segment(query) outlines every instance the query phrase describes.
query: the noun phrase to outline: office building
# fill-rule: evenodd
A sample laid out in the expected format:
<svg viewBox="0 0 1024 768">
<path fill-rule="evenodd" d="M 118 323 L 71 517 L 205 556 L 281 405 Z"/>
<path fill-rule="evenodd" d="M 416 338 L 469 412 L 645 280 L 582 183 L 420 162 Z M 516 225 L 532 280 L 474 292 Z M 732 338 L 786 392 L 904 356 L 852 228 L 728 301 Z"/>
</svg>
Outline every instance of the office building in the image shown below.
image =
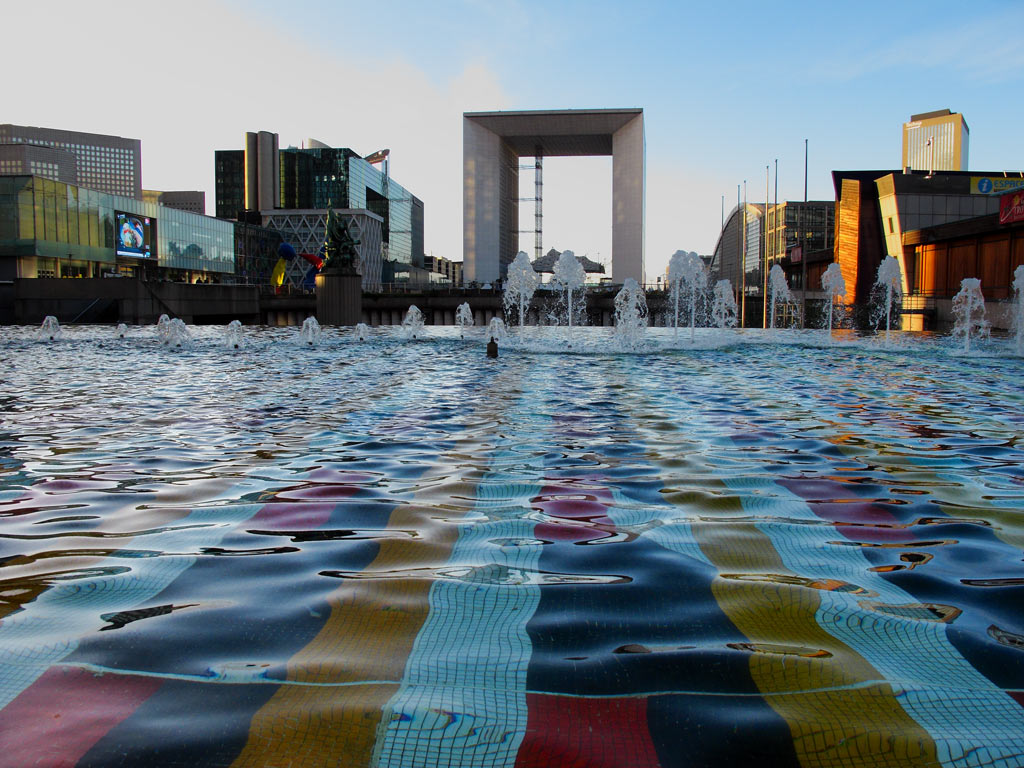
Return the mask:
<svg viewBox="0 0 1024 768">
<path fill-rule="evenodd" d="M 911 116 L 911 120 L 903 125 L 902 154 L 901 169 L 915 171 L 968 171 L 969 129 L 962 114 L 944 109 Z"/>
<path fill-rule="evenodd" d="M 422 270 L 424 263 L 423 241 L 424 219 L 423 202 L 391 178 L 388 169 L 389 150 L 383 150 L 365 158 L 348 148 L 334 148 L 314 139 L 307 140 L 302 148 L 280 149 L 276 133 L 247 133 L 245 150 L 222 150 L 215 153 L 216 212 L 219 218 L 249 218 L 257 214 L 265 225 L 278 229 L 298 253 L 316 253 L 323 241 L 327 208 L 332 207 L 337 211 L 366 211 L 380 219 L 380 255 L 367 254 L 363 262 L 365 288 L 379 287 L 383 273 L 376 266 L 391 262 L 391 273 L 408 274 L 411 268 Z M 358 229 L 372 235 L 373 227 L 366 218 L 352 221 Z"/>
<path fill-rule="evenodd" d="M 768 204 L 766 230 L 769 267 L 787 257 L 799 258 L 800 254 L 832 249 L 834 240 L 835 224 L 835 201 L 786 201 L 774 205 Z"/>
<path fill-rule="evenodd" d="M 162 191 L 154 190 L 143 190 L 142 199 L 146 202 L 156 203 L 166 207 L 206 215 L 205 191 L 197 190 Z"/>
<path fill-rule="evenodd" d="M 53 147 L 33 144 L 12 143 L 8 144 L 0 144 L 0 175 L 32 175 L 73 184 L 77 177 L 77 160 L 73 154 Z"/>
<path fill-rule="evenodd" d="M 436 257 L 428 254 L 424 259 L 424 268 L 429 274 L 429 279 L 431 283 L 445 284 L 457 287 L 462 285 L 463 263 L 459 261 L 452 261 L 443 257 Z"/>
<path fill-rule="evenodd" d="M 142 199 L 141 140 L 106 135 L 56 129 L 0 124 L 0 145 L 19 144 L 41 147 L 47 147 L 73 155 L 75 159 L 75 176 L 72 180 L 66 175 L 41 174 L 47 178 L 56 178 L 60 181 L 114 195 Z"/>
<path fill-rule="evenodd" d="M 768 271 L 775 263 L 780 263 L 787 272 L 789 287 L 794 290 L 802 290 L 807 258 L 817 261 L 831 261 L 835 232 L 835 201 L 786 201 L 775 205 L 767 205 L 766 222 L 766 232 L 767 262 L 763 268 Z M 808 278 L 807 290 L 817 290 L 819 285 Z"/>
<path fill-rule="evenodd" d="M 188 279 L 200 275 L 226 278 L 235 272 L 234 224 L 130 197 L 118 196 L 37 176 L 4 176 L 0 178 L 0 281 L 42 277 L 100 277 L 112 274 Z"/>
</svg>

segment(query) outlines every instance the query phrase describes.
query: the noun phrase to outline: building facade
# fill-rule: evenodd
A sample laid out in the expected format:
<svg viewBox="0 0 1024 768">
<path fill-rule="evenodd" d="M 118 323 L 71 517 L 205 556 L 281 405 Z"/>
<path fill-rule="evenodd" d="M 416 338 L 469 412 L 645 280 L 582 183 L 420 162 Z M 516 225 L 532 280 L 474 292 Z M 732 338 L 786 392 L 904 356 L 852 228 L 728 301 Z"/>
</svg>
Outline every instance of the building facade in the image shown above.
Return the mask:
<svg viewBox="0 0 1024 768">
<path fill-rule="evenodd" d="M 768 268 L 789 256 L 797 249 L 805 253 L 827 250 L 833 248 L 835 231 L 835 201 L 788 201 L 767 206 L 767 217 L 766 230 L 768 257 Z"/>
<path fill-rule="evenodd" d="M 279 258 L 281 244 L 283 240 L 280 232 L 266 227 L 237 220 L 234 224 L 234 247 L 235 253 L 234 282 L 239 284 L 264 286 L 270 285 L 273 270 Z"/>
<path fill-rule="evenodd" d="M 921 242 L 919 232 L 934 232 L 936 228 L 996 215 L 1000 208 L 1000 193 L 1024 183 L 1022 172 L 905 172 L 883 171 L 833 171 L 833 180 L 837 196 L 836 215 L 835 260 L 840 265 L 847 287 L 846 303 L 865 304 L 869 302 L 880 262 L 890 254 L 900 263 L 904 297 L 904 328 L 911 329 L 923 328 L 934 309 L 933 297 L 921 287 L 929 284 L 917 279 L 911 246 Z"/>
<path fill-rule="evenodd" d="M 291 246 L 299 256 L 300 262 L 296 266 L 302 268 L 302 274 L 290 273 L 291 283 L 308 285 L 310 257 L 319 254 L 325 240 L 328 211 L 320 209 L 300 210 L 281 209 L 263 212 L 264 227 L 279 233 L 283 241 Z M 354 209 L 335 209 L 336 215 L 347 224 L 351 236 L 358 241 L 355 246 L 364 290 L 371 291 L 380 290 L 384 272 L 384 264 L 382 258 L 383 218 L 371 211 Z"/>
<path fill-rule="evenodd" d="M 911 116 L 911 120 L 903 125 L 902 140 L 902 160 L 901 169 L 915 171 L 968 171 L 969 128 L 962 114 L 945 109 Z"/>
<path fill-rule="evenodd" d="M 464 113 L 463 130 L 464 269 L 467 282 L 488 283 L 506 277 L 508 266 L 519 252 L 519 159 L 574 156 L 612 156 L 612 278 L 620 283 L 629 278 L 644 283 L 645 211 L 645 143 L 643 109 L 601 109 L 544 111 Z"/>
<path fill-rule="evenodd" d="M 122 137 L 65 130 L 5 124 L 0 124 L 0 144 L 20 144 L 47 147 L 66 152 L 75 157 L 75 178 L 69 180 L 64 176 L 59 176 L 60 180 L 105 193 L 138 199 L 142 199 L 141 140 Z M 49 173 L 43 175 L 54 179 Z"/>
<path fill-rule="evenodd" d="M 764 220 L 764 204 L 748 203 L 735 207 L 728 215 L 712 256 L 708 272 L 713 283 L 728 278 L 739 303 L 739 297 L 745 293 L 748 297 L 762 295 L 763 288 L 762 283 L 765 237 Z"/>
<path fill-rule="evenodd" d="M 161 191 L 155 190 L 143 190 L 142 199 L 146 202 L 159 204 L 169 208 L 205 215 L 206 211 L 205 191 L 195 190 Z"/>
<path fill-rule="evenodd" d="M 33 144 L 9 143 L 11 144 L 0 144 L 0 175 L 31 175 L 74 184 L 77 178 L 77 161 L 74 155 L 66 151 L 48 146 Z"/>
<path fill-rule="evenodd" d="M 436 257 L 428 254 L 424 260 L 424 268 L 429 274 L 431 283 L 447 284 L 457 288 L 463 284 L 463 262 L 449 260 L 443 257 Z"/>
<path fill-rule="evenodd" d="M 265 225 L 279 230 L 287 242 L 300 253 L 316 253 L 323 242 L 327 209 L 369 212 L 380 218 L 380 255 L 374 256 L 364 253 L 363 268 L 372 271 L 364 275 L 365 286 L 379 286 L 383 276 L 377 266 L 389 260 L 422 270 L 424 262 L 424 206 L 421 200 L 389 177 L 387 151 L 375 154 L 380 162 L 371 162 L 348 148 L 334 148 L 312 139 L 306 141 L 306 147 L 279 149 L 276 134 L 261 134 L 246 134 L 246 150 L 217 150 L 215 157 L 216 212 L 219 218 L 239 219 L 245 211 L 258 211 Z M 269 164 L 277 168 L 272 179 L 267 171 Z M 360 221 L 357 226 L 362 229 L 365 222 Z"/>
<path fill-rule="evenodd" d="M 0 176 L 0 280 L 45 277 L 99 277 L 115 274 L 187 279 L 200 275 L 229 278 L 235 271 L 234 231 L 232 223 L 128 197 L 113 195 L 36 176 Z"/>
</svg>

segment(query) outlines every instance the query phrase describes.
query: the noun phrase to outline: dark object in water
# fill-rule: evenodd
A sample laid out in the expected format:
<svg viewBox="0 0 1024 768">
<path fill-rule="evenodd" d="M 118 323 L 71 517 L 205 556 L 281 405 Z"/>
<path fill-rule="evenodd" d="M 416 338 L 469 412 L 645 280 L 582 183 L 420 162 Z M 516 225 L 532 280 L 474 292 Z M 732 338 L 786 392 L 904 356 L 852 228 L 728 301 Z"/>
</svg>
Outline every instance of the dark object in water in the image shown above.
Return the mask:
<svg viewBox="0 0 1024 768">
<path fill-rule="evenodd" d="M 175 610 L 194 606 L 199 604 L 186 604 L 184 605 L 164 605 L 148 608 L 132 610 L 122 612 L 101 614 L 100 618 L 110 624 L 100 627 L 100 631 L 119 629 L 132 622 L 147 618 L 169 614 Z"/>
<path fill-rule="evenodd" d="M 486 354 L 488 358 L 498 358 L 498 349 L 497 342 L 493 338 L 488 341 L 486 349 Z"/>
</svg>

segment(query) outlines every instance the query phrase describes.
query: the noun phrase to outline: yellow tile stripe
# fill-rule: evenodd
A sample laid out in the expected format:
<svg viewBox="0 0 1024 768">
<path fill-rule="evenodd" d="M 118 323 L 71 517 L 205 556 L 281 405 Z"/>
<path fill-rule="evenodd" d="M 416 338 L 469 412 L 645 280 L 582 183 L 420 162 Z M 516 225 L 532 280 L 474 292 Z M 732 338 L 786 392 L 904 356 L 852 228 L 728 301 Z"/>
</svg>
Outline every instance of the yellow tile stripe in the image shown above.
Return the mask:
<svg viewBox="0 0 1024 768">
<path fill-rule="evenodd" d="M 330 616 L 316 637 L 289 661 L 287 679 L 298 684 L 284 684 L 254 716 L 246 746 L 233 765 L 237 768 L 253 766 L 369 766 L 384 707 L 398 689 L 412 647 L 429 611 L 428 594 L 432 584 L 431 569 L 446 563 L 458 535 L 458 527 L 447 520 L 469 509 L 476 494 L 476 484 L 457 479 L 483 474 L 471 465 L 484 464 L 498 418 L 506 406 L 505 398 L 519 389 L 503 373 L 492 382 L 493 394 L 471 420 L 474 435 L 462 440 L 430 470 L 433 476 L 456 478 L 447 482 L 424 482 L 412 503 L 396 508 L 388 519 L 387 530 L 417 531 L 416 537 L 381 537 L 377 557 L 355 579 L 344 580 L 329 598 Z M 364 578 L 379 573 L 380 579 Z"/>
</svg>

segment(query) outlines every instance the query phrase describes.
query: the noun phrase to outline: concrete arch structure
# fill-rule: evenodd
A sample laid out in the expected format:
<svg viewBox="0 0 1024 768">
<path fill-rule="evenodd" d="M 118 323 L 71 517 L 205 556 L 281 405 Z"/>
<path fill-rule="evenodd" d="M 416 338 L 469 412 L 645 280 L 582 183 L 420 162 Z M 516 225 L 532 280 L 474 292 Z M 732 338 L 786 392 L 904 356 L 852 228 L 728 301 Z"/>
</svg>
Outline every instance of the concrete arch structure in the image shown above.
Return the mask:
<svg viewBox="0 0 1024 768">
<path fill-rule="evenodd" d="M 612 204 L 612 277 L 619 284 L 629 277 L 644 283 L 645 148 L 642 109 L 580 110 L 464 113 L 464 280 L 483 283 L 502 278 L 519 249 L 518 227 L 519 157 L 606 156 L 613 157 Z"/>
</svg>

